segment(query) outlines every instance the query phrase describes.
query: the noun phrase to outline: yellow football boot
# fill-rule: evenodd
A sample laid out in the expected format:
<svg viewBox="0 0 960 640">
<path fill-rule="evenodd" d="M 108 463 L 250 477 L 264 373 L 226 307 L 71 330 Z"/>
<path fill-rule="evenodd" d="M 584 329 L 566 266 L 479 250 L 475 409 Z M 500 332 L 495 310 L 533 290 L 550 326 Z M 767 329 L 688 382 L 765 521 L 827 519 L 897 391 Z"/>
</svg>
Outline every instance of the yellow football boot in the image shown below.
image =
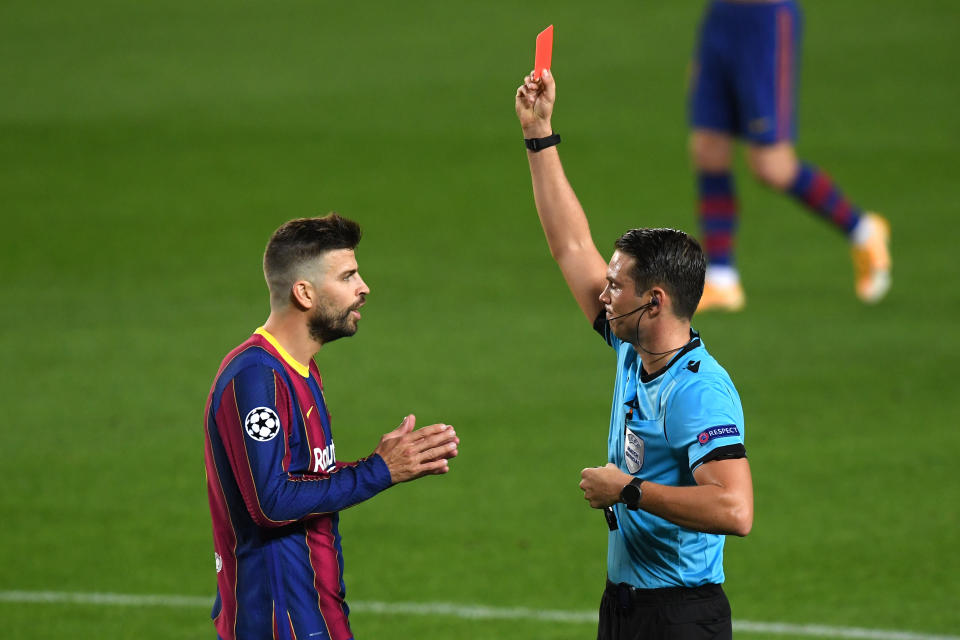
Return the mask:
<svg viewBox="0 0 960 640">
<path fill-rule="evenodd" d="M 724 285 L 719 285 L 706 281 L 704 287 L 704 291 L 697 308 L 697 312 L 717 310 L 718 311 L 735 312 L 743 309 L 745 305 L 745 295 L 740 282 Z"/>
<path fill-rule="evenodd" d="M 888 221 L 876 213 L 868 212 L 863 214 L 860 224 L 868 224 L 861 238 L 857 238 L 851 246 L 851 254 L 854 266 L 856 295 L 865 303 L 874 304 L 880 301 L 888 291 L 891 285 L 891 273 L 892 263 L 889 251 L 890 229 Z"/>
</svg>

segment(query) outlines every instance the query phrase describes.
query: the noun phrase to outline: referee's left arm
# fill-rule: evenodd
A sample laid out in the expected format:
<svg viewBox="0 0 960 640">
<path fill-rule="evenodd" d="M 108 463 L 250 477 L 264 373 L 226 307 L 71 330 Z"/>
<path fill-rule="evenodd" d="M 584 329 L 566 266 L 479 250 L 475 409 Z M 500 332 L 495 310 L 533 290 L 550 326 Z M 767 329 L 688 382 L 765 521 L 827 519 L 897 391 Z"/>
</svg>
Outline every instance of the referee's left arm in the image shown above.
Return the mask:
<svg viewBox="0 0 960 640">
<path fill-rule="evenodd" d="M 697 487 L 674 487 L 647 482 L 642 483 L 641 508 L 681 526 L 702 532 L 729 535 L 746 536 L 751 531 L 753 520 L 753 498 L 752 479 L 748 460 L 744 458 L 717 460 L 703 464 L 693 472 Z"/>
<path fill-rule="evenodd" d="M 639 508 L 683 527 L 700 532 L 727 535 L 746 536 L 752 528 L 753 516 L 753 492 L 749 464 L 746 458 L 717 460 L 700 465 L 693 474 L 697 486 L 669 486 L 644 480 L 640 486 L 642 491 Z M 612 462 L 603 467 L 582 469 L 580 487 L 593 508 L 606 508 L 620 501 L 620 491 L 635 478 L 621 470 Z"/>
</svg>

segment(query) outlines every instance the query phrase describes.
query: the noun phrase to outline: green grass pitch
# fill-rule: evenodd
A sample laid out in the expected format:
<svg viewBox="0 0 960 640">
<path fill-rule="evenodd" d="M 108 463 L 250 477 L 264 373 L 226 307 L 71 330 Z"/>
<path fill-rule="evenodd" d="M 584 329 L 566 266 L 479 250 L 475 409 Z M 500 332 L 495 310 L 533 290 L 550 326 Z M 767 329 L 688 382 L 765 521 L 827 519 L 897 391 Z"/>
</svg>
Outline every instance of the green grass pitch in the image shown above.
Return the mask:
<svg viewBox="0 0 960 640">
<path fill-rule="evenodd" d="M 401 486 L 342 515 L 348 596 L 359 602 L 450 603 L 574 611 L 595 610 L 604 581 L 605 525 L 576 488 L 581 467 L 603 464 L 613 358 L 584 322 L 548 253 L 534 208 L 512 94 L 532 64 L 534 35 L 553 22 L 561 154 L 603 252 L 628 227 L 669 225 L 695 231 L 693 183 L 686 154 L 685 83 L 701 2 L 367 2 L 42 2 L 11 0 L 0 5 L 0 351 L 3 355 L 0 520 L 0 590 L 213 596 L 214 566 L 202 460 L 202 410 L 219 359 L 264 320 L 269 309 L 258 261 L 268 234 L 287 218 L 338 210 L 365 225 L 358 261 L 372 291 L 358 336 L 327 346 L 319 356 L 341 457 L 362 457 L 407 413 L 456 425 L 463 445 L 450 475 Z M 887 214 L 893 226 L 894 286 L 887 300 L 871 309 L 855 301 L 844 240 L 789 201 L 766 192 L 738 170 L 743 212 L 739 254 L 749 305 L 740 315 L 696 318 L 695 326 L 741 390 L 756 493 L 755 531 L 727 545 L 727 587 L 737 620 L 953 633 L 960 629 L 960 485 L 954 468 L 960 445 L 956 404 L 960 292 L 957 247 L 958 11 L 947 0 L 807 0 L 800 106 L 800 154 L 831 172 L 854 202 Z M 213 638 L 208 607 L 165 608 L 0 602 L 0 635 L 6 638 Z M 590 638 L 591 624 L 466 619 L 357 611 L 352 620 L 358 638 Z"/>
</svg>

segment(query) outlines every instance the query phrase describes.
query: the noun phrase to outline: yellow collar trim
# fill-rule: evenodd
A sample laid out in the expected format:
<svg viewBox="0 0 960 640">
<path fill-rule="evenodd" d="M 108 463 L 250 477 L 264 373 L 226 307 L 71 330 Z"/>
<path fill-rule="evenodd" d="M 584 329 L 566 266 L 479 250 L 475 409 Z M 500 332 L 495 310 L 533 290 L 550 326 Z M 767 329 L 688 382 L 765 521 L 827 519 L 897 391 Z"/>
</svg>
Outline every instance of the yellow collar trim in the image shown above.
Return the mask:
<svg viewBox="0 0 960 640">
<path fill-rule="evenodd" d="M 297 371 L 303 377 L 308 378 L 310 374 L 309 366 L 299 362 L 290 355 L 288 351 L 281 346 L 274 336 L 267 331 L 262 325 L 254 333 L 263 337 L 275 348 L 284 361 Z"/>
</svg>

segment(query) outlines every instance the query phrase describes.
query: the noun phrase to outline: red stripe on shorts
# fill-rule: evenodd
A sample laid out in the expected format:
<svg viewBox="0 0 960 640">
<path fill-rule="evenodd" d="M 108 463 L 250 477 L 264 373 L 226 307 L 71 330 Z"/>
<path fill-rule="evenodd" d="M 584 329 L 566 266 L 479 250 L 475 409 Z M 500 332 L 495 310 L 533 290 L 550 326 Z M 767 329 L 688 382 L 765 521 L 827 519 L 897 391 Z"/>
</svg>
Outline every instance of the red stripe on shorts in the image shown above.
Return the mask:
<svg viewBox="0 0 960 640">
<path fill-rule="evenodd" d="M 777 15 L 777 98 L 776 103 L 777 123 L 777 140 L 789 139 L 792 119 L 793 67 L 793 19 L 789 9 L 780 8 Z"/>
</svg>

